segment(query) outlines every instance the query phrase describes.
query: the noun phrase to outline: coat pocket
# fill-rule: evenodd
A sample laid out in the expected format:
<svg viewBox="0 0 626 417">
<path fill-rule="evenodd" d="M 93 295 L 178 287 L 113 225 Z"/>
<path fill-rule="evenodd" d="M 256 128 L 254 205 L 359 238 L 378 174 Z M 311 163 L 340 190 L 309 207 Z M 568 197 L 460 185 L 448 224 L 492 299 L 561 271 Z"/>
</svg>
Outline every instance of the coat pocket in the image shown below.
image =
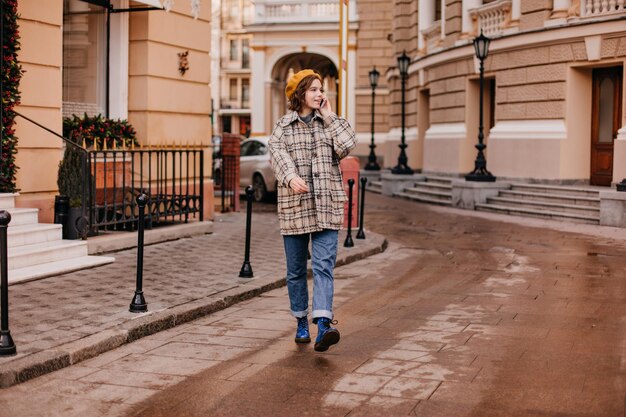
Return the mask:
<svg viewBox="0 0 626 417">
<path fill-rule="evenodd" d="M 279 212 L 286 211 L 291 211 L 300 206 L 302 197 L 302 194 L 298 194 L 293 192 L 285 187 L 279 187 L 277 203 Z"/>
<path fill-rule="evenodd" d="M 331 227 L 338 229 L 342 227 L 347 196 L 343 190 L 332 190 L 331 193 L 330 220 Z"/>
</svg>

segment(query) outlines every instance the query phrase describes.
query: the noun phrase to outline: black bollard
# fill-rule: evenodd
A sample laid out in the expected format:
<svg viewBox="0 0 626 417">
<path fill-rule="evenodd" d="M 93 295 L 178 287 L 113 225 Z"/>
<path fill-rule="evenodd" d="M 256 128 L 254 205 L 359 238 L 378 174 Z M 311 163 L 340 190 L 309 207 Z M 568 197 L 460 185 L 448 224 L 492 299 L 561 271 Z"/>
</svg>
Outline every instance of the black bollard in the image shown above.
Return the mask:
<svg viewBox="0 0 626 417">
<path fill-rule="evenodd" d="M 247 207 L 246 230 L 245 251 L 245 255 L 243 264 L 240 272 L 238 277 L 245 278 L 253 278 L 253 273 L 252 268 L 250 262 L 250 245 L 251 223 L 253 196 L 254 191 L 252 186 L 248 186 L 246 189 Z"/>
<path fill-rule="evenodd" d="M 135 198 L 139 208 L 138 233 L 137 256 L 137 266 L 136 289 L 130 306 L 129 311 L 135 313 L 147 312 L 147 304 L 142 291 L 143 265 L 144 234 L 145 212 L 145 208 L 148 203 L 148 196 L 142 193 Z"/>
<path fill-rule="evenodd" d="M 353 247 L 354 243 L 351 235 L 352 221 L 352 200 L 354 181 L 353 179 L 349 179 L 348 182 L 349 189 L 348 196 L 348 222 L 347 235 L 344 243 L 344 247 Z"/>
<path fill-rule="evenodd" d="M 0 295 L 1 311 L 0 334 L 0 356 L 8 356 L 16 354 L 16 347 L 10 333 L 9 327 L 8 306 L 8 278 L 7 233 L 8 225 L 11 220 L 11 214 L 3 209 L 0 213 L 0 260 L 1 264 L 0 277 L 1 292 Z"/>
<path fill-rule="evenodd" d="M 367 179 L 365 176 L 360 179 L 360 193 L 361 197 L 360 202 L 359 227 L 359 229 L 356 235 L 356 239 L 365 239 L 365 234 L 363 228 L 364 208 L 365 194 L 365 190 Z"/>
</svg>

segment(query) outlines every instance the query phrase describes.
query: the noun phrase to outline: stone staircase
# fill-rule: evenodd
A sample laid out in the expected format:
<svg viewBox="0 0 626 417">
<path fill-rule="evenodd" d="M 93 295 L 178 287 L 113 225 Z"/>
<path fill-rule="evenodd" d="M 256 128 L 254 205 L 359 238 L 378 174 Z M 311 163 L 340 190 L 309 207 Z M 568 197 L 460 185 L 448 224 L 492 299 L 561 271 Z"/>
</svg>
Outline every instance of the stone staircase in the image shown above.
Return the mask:
<svg viewBox="0 0 626 417">
<path fill-rule="evenodd" d="M 369 191 L 379 194 L 383 193 L 382 192 L 382 183 L 379 179 L 378 181 L 368 181 L 367 185 L 366 186 L 366 190 Z"/>
<path fill-rule="evenodd" d="M 599 224 L 600 208 L 599 190 L 589 187 L 576 187 L 532 184 L 512 184 L 512 188 L 508 190 L 501 190 L 497 196 L 488 198 L 486 203 L 476 205 L 476 210 L 524 216 L 561 220 L 580 223 Z"/>
<path fill-rule="evenodd" d="M 44 224 L 38 223 L 38 209 L 20 208 L 15 207 L 15 194 L 0 194 L 0 210 L 7 210 L 11 215 L 11 220 L 8 227 L 8 279 L 10 284 L 22 281 L 31 280 L 110 263 L 114 261 L 113 257 L 88 256 L 87 242 L 79 240 L 62 240 L 62 225 L 54 224 Z"/>
<path fill-rule="evenodd" d="M 406 188 L 401 192 L 395 193 L 394 196 L 400 197 L 424 203 L 446 206 L 451 206 L 452 202 L 452 186 L 451 184 L 452 178 L 446 177 L 441 177 L 430 175 L 426 175 L 424 181 L 415 182 L 414 187 Z"/>
</svg>

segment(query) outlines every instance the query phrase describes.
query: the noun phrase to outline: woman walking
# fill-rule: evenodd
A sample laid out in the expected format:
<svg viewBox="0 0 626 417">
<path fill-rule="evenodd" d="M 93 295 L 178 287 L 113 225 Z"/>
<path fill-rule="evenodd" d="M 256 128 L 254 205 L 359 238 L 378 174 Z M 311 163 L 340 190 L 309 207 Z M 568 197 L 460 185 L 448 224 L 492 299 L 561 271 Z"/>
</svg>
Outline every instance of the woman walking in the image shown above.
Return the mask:
<svg viewBox="0 0 626 417">
<path fill-rule="evenodd" d="M 296 343 L 310 343 L 308 320 L 309 297 L 307 283 L 307 261 L 309 240 L 312 242 L 313 298 L 312 322 L 318 326 L 318 332 L 314 347 L 315 351 L 325 351 L 340 340 L 339 330 L 331 326 L 337 325 L 333 318 L 334 269 L 337 251 L 338 232 L 343 222 L 344 205 L 346 198 L 338 161 L 345 157 L 356 144 L 355 133 L 347 121 L 333 113 L 329 102 L 324 95 L 321 76 L 312 70 L 306 69 L 293 75 L 287 82 L 285 91 L 289 110 L 276 124 L 269 142 L 272 165 L 278 184 L 278 215 L 285 248 L 287 268 L 287 284 L 292 315 L 297 318 Z"/>
</svg>

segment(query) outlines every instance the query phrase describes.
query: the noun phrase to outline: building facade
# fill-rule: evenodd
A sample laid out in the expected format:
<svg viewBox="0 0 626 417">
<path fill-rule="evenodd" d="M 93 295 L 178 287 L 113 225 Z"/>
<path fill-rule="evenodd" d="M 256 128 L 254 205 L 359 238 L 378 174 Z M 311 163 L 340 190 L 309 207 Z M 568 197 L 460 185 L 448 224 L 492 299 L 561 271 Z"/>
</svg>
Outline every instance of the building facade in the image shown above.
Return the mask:
<svg viewBox="0 0 626 417">
<path fill-rule="evenodd" d="M 219 14 L 214 21 L 214 25 L 218 27 L 218 38 L 214 41 L 215 48 L 212 53 L 216 58 L 217 67 L 215 71 L 218 75 L 214 95 L 214 105 L 217 109 L 218 119 L 217 131 L 237 134 L 248 137 L 251 132 L 251 58 L 250 48 L 251 35 L 245 30 L 245 26 L 250 23 L 252 6 L 250 0 L 222 0 L 215 5 Z"/>
<path fill-rule="evenodd" d="M 457 176 L 466 174 L 474 168 L 478 130 L 479 96 L 479 67 L 471 41 L 482 31 L 491 41 L 486 62 L 483 101 L 487 167 L 497 178 L 560 183 L 577 183 L 607 186 L 626 178 L 626 125 L 624 81 L 624 65 L 626 61 L 626 9 L 623 1 L 559 0 L 393 0 L 393 55 L 398 56 L 405 50 L 411 57 L 407 87 L 406 114 L 409 166 L 423 172 Z M 391 61 L 386 75 L 391 94 L 389 116 L 390 129 L 379 145 L 383 149 L 385 167 L 394 167 L 398 151 L 393 136 L 399 125 L 400 105 L 399 100 L 400 82 L 396 65 Z"/>
<path fill-rule="evenodd" d="M 136 129 L 139 143 L 143 146 L 160 147 L 209 146 L 211 136 L 210 107 L 210 33 L 211 3 L 206 0 L 200 2 L 200 9 L 195 8 L 186 0 L 170 1 L 171 10 L 139 10 L 161 5 L 157 0 L 115 0 L 111 2 L 115 12 L 110 14 L 110 32 L 107 40 L 107 14 L 104 0 L 19 0 L 18 5 L 21 48 L 19 59 L 25 71 L 20 86 L 22 99 L 17 111 L 58 133 L 62 132 L 62 118 L 72 114 L 107 115 L 113 118 L 127 119 Z M 16 201 L 17 206 L 39 208 L 41 222 L 52 222 L 58 165 L 63 155 L 61 140 L 24 119 L 16 118 L 16 134 L 19 139 L 17 158 L 18 171 L 17 184 L 20 194 Z M 204 195 L 211 196 L 210 152 L 206 152 L 205 177 L 202 182 L 207 191 Z M 212 207 L 212 202 L 204 206 Z"/>
</svg>

